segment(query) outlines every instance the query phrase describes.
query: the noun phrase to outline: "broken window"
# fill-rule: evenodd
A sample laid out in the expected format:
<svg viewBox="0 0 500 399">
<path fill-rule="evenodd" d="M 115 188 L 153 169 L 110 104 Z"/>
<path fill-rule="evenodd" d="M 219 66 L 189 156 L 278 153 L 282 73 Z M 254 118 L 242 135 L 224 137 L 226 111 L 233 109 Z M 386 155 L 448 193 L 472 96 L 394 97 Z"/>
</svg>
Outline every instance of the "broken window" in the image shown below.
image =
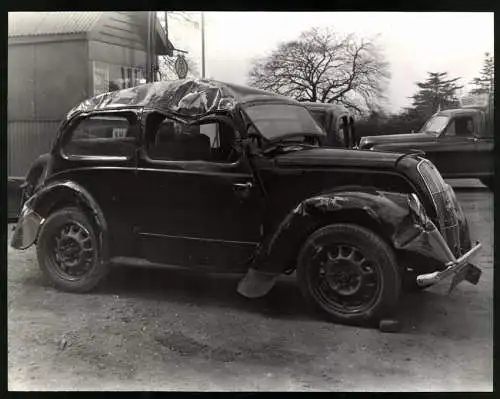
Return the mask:
<svg viewBox="0 0 500 399">
<path fill-rule="evenodd" d="M 218 121 L 200 124 L 189 124 L 166 118 L 159 121 L 157 114 L 151 114 L 146 123 L 146 145 L 148 156 L 153 160 L 176 161 L 204 161 L 222 163 L 229 163 L 237 160 L 238 155 L 234 147 L 235 134 L 231 127 Z"/>
</svg>

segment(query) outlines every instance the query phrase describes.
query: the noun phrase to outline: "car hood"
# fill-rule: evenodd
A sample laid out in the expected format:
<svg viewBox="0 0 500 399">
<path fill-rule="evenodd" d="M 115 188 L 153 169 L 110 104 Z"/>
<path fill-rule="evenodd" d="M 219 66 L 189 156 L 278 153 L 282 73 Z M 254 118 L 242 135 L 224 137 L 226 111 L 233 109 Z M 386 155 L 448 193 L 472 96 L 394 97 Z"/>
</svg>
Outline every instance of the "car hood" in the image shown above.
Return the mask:
<svg viewBox="0 0 500 399">
<path fill-rule="evenodd" d="M 277 156 L 275 159 L 276 164 L 283 167 L 294 166 L 323 166 L 330 167 L 340 166 L 344 167 L 377 168 L 394 168 L 397 160 L 401 154 L 391 152 L 368 151 L 331 148 L 315 148 L 304 150 L 296 151 L 282 155 Z"/>
<path fill-rule="evenodd" d="M 418 143 L 433 140 L 435 137 L 427 133 L 411 133 L 407 134 L 403 134 L 381 135 L 375 136 L 363 137 L 360 142 L 360 148 L 364 148 L 368 146 L 372 146 L 382 144 L 389 144 L 403 143 L 401 144 Z"/>
</svg>

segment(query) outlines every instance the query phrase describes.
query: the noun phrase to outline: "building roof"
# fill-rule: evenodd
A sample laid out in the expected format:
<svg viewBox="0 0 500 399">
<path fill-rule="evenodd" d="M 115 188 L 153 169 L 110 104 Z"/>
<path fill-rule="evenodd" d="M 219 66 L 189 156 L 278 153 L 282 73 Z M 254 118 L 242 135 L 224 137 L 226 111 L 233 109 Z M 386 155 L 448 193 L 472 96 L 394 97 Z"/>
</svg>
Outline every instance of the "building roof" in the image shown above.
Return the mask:
<svg viewBox="0 0 500 399">
<path fill-rule="evenodd" d="M 77 33 L 85 33 L 91 30 L 97 21 L 103 16 L 104 12 L 9 12 L 8 17 L 8 37 L 49 35 L 55 35 Z"/>
<path fill-rule="evenodd" d="M 67 116 L 67 120 L 77 113 L 115 109 L 138 107 L 146 107 L 174 115 L 182 119 L 193 119 L 222 110 L 232 109 L 236 103 L 263 102 L 274 102 L 290 104 L 302 104 L 289 98 L 265 91 L 248 87 L 212 80 L 184 79 L 186 80 L 166 81 L 156 82 L 102 94 L 86 100 L 71 110 Z"/>
<path fill-rule="evenodd" d="M 147 44 L 147 12 L 8 12 L 8 35 L 10 44 L 21 41 L 25 43 L 29 42 L 30 38 L 34 39 L 68 35 L 83 35 L 90 40 L 106 41 L 111 40 L 112 44 L 117 44 L 117 37 L 121 36 L 125 39 L 135 36 L 141 43 L 141 48 Z M 172 55 L 174 46 L 166 40 L 165 30 L 157 23 L 156 53 Z"/>
</svg>

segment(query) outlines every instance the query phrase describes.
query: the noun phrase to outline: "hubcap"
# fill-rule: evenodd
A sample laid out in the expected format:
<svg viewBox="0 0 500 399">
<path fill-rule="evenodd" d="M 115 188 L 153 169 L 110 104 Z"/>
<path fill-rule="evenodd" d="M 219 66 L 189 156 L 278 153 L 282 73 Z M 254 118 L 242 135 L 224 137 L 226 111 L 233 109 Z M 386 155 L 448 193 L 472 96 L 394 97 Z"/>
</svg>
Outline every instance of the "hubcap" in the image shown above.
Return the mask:
<svg viewBox="0 0 500 399">
<path fill-rule="evenodd" d="M 357 247 L 347 244 L 335 244 L 318 248 L 313 260 L 316 267 L 311 268 L 316 271 L 312 277 L 315 291 L 318 299 L 325 305 L 342 312 L 358 312 L 369 307 L 375 300 L 380 288 L 380 278 L 374 265 Z"/>
<path fill-rule="evenodd" d="M 86 228 L 77 222 L 71 222 L 64 225 L 54 237 L 53 254 L 53 258 L 57 267 L 57 271 L 66 278 L 71 278 L 80 277 L 89 272 L 93 264 L 94 250 L 90 234 Z"/>
</svg>

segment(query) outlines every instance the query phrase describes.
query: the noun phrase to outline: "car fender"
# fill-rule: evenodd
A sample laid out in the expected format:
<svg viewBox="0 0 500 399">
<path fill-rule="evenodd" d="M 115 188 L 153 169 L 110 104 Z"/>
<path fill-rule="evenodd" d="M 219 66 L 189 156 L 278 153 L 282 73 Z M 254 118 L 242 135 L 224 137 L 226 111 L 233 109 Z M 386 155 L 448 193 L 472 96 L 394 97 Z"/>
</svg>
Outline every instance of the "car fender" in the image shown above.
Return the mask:
<svg viewBox="0 0 500 399">
<path fill-rule="evenodd" d="M 332 223 L 351 223 L 370 228 L 377 233 L 391 245 L 396 248 L 402 248 L 418 234 L 416 230 L 408 203 L 408 194 L 388 192 L 366 187 L 345 187 L 336 190 L 311 197 L 304 200 L 291 211 L 286 216 L 273 231 L 267 234 L 256 252 L 248 272 L 238 285 L 238 292 L 245 297 L 254 298 L 266 295 L 272 288 L 278 276 L 283 273 L 291 272 L 295 269 L 297 256 L 306 238 L 317 229 Z"/>
<path fill-rule="evenodd" d="M 101 209 L 93 197 L 84 187 L 73 181 L 58 181 L 49 184 L 36 191 L 24 204 L 11 244 L 14 248 L 25 249 L 32 245 L 36 242 L 40 228 L 52 210 L 60 204 L 74 204 L 80 207 L 90 215 L 96 227 L 103 260 L 108 260 L 108 228 L 106 220 Z"/>
<path fill-rule="evenodd" d="M 321 194 L 305 199 L 292 210 L 282 221 L 274 231 L 267 235 L 258 249 L 254 260 L 253 267 L 258 270 L 280 273 L 294 267 L 294 262 L 302 244 L 308 235 L 319 228 L 328 224 L 337 223 L 352 223 L 361 225 L 372 229 L 394 246 L 399 247 L 405 239 L 403 233 L 412 224 L 407 194 L 389 192 L 363 187 L 351 187 Z"/>
</svg>

